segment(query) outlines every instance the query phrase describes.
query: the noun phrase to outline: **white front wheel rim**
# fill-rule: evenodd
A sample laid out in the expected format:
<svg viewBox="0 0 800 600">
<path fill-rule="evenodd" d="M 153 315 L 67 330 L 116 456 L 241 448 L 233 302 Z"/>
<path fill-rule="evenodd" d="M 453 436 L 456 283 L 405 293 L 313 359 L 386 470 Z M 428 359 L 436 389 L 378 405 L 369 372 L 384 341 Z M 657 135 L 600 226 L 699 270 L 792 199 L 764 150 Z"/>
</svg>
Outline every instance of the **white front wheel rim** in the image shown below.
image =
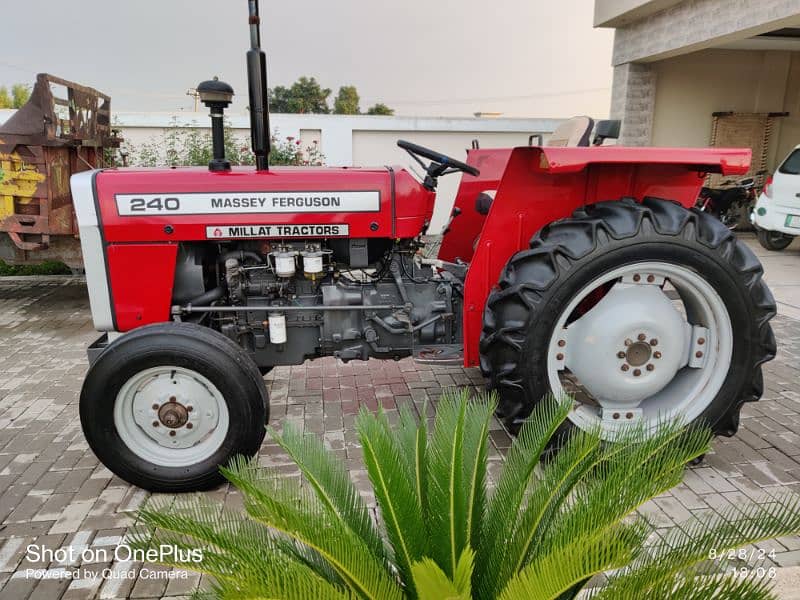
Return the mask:
<svg viewBox="0 0 800 600">
<path fill-rule="evenodd" d="M 700 416 L 714 400 L 728 376 L 733 352 L 733 329 L 726 305 L 711 284 L 694 271 L 677 264 L 653 261 L 626 265 L 602 275 L 580 290 L 561 313 L 548 345 L 547 374 L 551 389 L 556 396 L 575 390 L 565 388 L 565 381 L 590 395 L 591 402 L 577 401 L 568 418 L 581 429 L 599 428 L 604 439 L 612 439 L 626 424 L 641 423 L 650 431 L 664 421 L 678 418 L 688 423 Z M 612 286 L 596 304 L 579 318 L 569 321 L 582 300 L 603 285 Z M 678 294 L 680 302 L 676 302 L 664 290 L 668 285 Z"/>
<path fill-rule="evenodd" d="M 118 434 L 127 447 L 140 458 L 156 465 L 167 467 L 184 467 L 197 464 L 209 458 L 219 449 L 227 435 L 229 427 L 229 415 L 227 405 L 222 394 L 206 377 L 190 369 L 173 366 L 160 366 L 144 370 L 128 379 L 117 394 L 114 406 L 114 423 Z"/>
</svg>

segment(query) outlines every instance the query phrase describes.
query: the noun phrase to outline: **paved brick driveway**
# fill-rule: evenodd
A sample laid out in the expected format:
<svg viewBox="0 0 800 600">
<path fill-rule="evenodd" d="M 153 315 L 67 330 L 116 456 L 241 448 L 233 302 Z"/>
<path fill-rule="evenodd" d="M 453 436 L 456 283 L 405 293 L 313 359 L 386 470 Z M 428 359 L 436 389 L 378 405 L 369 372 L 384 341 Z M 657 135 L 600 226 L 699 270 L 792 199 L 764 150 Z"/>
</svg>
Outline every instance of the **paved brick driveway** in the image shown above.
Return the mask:
<svg viewBox="0 0 800 600">
<path fill-rule="evenodd" d="M 112 559 L 114 550 L 132 519 L 125 513 L 139 506 L 148 494 L 124 483 L 99 464 L 82 437 L 78 419 L 77 397 L 86 367 L 84 347 L 94 338 L 83 281 L 74 277 L 30 280 L 0 280 L 0 544 L 0 599 L 39 598 L 150 598 L 184 596 L 200 583 L 197 576 L 163 578 L 155 575 L 164 569 L 148 565 L 148 578 L 139 576 L 141 563 Z M 699 513 L 748 500 L 761 501 L 765 489 L 800 491 L 800 321 L 781 315 L 774 322 L 780 356 L 766 366 L 767 389 L 762 402 L 745 407 L 738 437 L 718 440 L 712 453 L 701 466 L 689 470 L 684 484 L 643 508 L 663 528 Z M 326 358 L 299 367 L 277 368 L 268 376 L 273 424 L 289 420 L 309 431 L 322 435 L 333 452 L 346 461 L 359 488 L 367 489 L 352 424 L 360 405 L 390 409 L 407 402 L 418 406 L 445 387 L 457 385 L 482 386 L 482 378 L 476 369 L 419 366 L 410 361 L 341 364 Z M 61 562 L 44 557 L 26 556 L 28 544 L 54 549 L 72 547 L 76 556 L 85 548 L 106 550 L 108 560 L 91 564 Z M 761 547 L 775 551 L 778 566 L 800 565 L 800 538 L 770 542 Z M 28 570 L 42 570 L 50 576 L 79 565 L 98 576 L 76 579 L 31 577 Z M 265 444 L 261 450 L 263 462 L 292 472 L 293 468 L 274 444 Z M 495 468 L 510 440 L 496 423 L 491 434 Z M 233 505 L 240 501 L 236 493 L 224 488 L 210 494 Z M 107 579 L 98 575 L 108 567 L 115 573 Z"/>
</svg>

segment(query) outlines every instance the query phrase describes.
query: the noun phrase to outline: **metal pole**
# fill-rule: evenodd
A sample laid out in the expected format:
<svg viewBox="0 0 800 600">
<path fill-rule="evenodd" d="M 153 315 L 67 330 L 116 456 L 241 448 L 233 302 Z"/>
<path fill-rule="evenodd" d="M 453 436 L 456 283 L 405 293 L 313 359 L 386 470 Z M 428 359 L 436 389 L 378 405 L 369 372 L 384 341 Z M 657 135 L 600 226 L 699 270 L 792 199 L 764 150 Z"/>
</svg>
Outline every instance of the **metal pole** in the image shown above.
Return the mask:
<svg viewBox="0 0 800 600">
<path fill-rule="evenodd" d="M 250 36 L 251 47 L 247 54 L 247 70 L 248 76 L 252 149 L 255 156 L 257 170 L 262 171 L 268 170 L 268 158 L 270 150 L 270 137 L 266 66 L 266 56 L 260 46 L 260 21 L 258 0 L 248 0 Z"/>
<path fill-rule="evenodd" d="M 208 312 L 246 312 L 263 311 L 272 312 L 331 311 L 338 311 L 359 310 L 363 311 L 372 310 L 400 310 L 409 308 L 403 305 L 361 305 L 339 306 L 251 306 L 193 306 L 189 304 L 178 308 L 179 313 Z"/>
</svg>

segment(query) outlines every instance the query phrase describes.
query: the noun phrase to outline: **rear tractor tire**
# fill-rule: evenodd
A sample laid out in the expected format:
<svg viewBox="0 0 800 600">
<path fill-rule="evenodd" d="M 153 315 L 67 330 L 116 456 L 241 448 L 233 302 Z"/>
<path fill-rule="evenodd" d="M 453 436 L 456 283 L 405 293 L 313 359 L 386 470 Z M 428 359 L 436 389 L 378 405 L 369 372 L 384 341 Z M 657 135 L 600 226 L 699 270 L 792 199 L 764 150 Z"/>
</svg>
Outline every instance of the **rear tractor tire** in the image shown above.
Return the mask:
<svg viewBox="0 0 800 600">
<path fill-rule="evenodd" d="M 576 400 L 564 428 L 599 429 L 603 438 L 612 441 L 623 425 L 640 422 L 651 431 L 664 417 L 708 424 L 716 434 L 730 436 L 737 431 L 742 403 L 759 399 L 763 390 L 761 365 L 775 356 L 776 344 L 769 321 L 776 313 L 775 301 L 762 279 L 763 270 L 755 255 L 722 224 L 711 216 L 670 201 L 647 198 L 640 204 L 628 199 L 595 204 L 576 211 L 573 216 L 548 225 L 535 235 L 528 249 L 511 257 L 486 305 L 481 343 L 481 368 L 489 380 L 488 388 L 499 393 L 498 415 L 510 431 L 516 432 L 535 405 L 547 395 L 571 394 Z"/>
<path fill-rule="evenodd" d="M 758 228 L 757 233 L 757 237 L 761 246 L 766 249 L 772 251 L 780 251 L 785 249 L 794 241 L 794 236 L 777 231 L 770 231 Z"/>
<path fill-rule="evenodd" d="M 160 323 L 140 328 L 117 339 L 97 358 L 86 376 L 80 399 L 80 416 L 84 434 L 91 448 L 103 464 L 122 479 L 150 491 L 176 493 L 210 489 L 225 481 L 218 468 L 237 455 L 251 456 L 257 453 L 263 439 L 268 415 L 268 399 L 264 381 L 255 364 L 243 349 L 221 334 L 206 327 L 185 323 Z"/>
</svg>

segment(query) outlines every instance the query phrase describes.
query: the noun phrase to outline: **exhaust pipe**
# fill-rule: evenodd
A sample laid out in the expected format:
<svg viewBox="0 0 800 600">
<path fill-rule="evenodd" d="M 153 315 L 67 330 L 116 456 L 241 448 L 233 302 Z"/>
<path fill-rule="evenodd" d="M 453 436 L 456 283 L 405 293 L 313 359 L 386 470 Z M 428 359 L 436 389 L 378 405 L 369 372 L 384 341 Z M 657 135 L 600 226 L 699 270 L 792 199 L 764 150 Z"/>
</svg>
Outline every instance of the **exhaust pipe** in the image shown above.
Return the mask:
<svg viewBox="0 0 800 600">
<path fill-rule="evenodd" d="M 257 170 L 262 171 L 268 170 L 268 157 L 270 150 L 269 110 L 268 103 L 266 67 L 266 57 L 260 46 L 260 31 L 259 0 L 248 0 L 251 49 L 247 53 L 247 67 L 249 91 L 252 150 L 255 156 Z"/>
</svg>

